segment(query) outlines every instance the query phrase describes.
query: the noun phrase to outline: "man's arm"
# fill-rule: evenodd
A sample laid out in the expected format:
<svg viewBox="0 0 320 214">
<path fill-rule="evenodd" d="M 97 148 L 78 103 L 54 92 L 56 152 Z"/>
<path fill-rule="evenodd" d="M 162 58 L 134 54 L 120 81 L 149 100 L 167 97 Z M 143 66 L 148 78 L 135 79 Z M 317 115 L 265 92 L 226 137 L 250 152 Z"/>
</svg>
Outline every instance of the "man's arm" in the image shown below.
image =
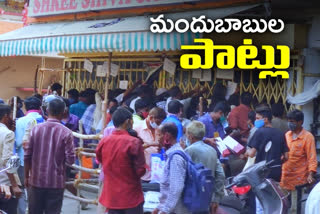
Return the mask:
<svg viewBox="0 0 320 214">
<path fill-rule="evenodd" d="M 27 127 L 24 134 L 22 141 L 23 148 L 26 149 L 26 147 L 29 141 L 31 132 L 32 130 L 37 124 L 36 119 L 35 121 L 34 119 L 30 121 L 27 125 Z"/>
<path fill-rule="evenodd" d="M 71 165 L 75 162 L 75 153 L 74 151 L 73 136 L 71 132 L 67 137 L 66 139 L 65 146 L 65 150 L 66 164 Z"/>
<path fill-rule="evenodd" d="M 104 143 L 103 141 L 105 140 L 103 138 L 99 143 L 96 149 L 96 158 L 99 163 L 102 163 L 102 151 Z"/>
<path fill-rule="evenodd" d="M 141 84 L 142 84 L 142 80 L 138 80 L 132 87 L 127 89 L 124 93 L 122 101 L 124 101 L 131 92 Z"/>
<path fill-rule="evenodd" d="M 225 174 L 222 166 L 218 158 L 217 159 L 215 174 L 215 191 L 212 197 L 212 203 L 216 203 L 219 204 L 224 195 L 224 190 Z"/>
<path fill-rule="evenodd" d="M 169 185 L 170 183 L 168 196 L 161 208 L 160 211 L 164 212 L 168 214 L 171 213 L 176 206 L 178 202 L 179 199 L 181 198 L 185 183 L 186 171 L 186 163 L 184 159 L 180 156 L 178 155 L 174 155 L 171 160 L 170 164 L 169 179 Z"/>
<path fill-rule="evenodd" d="M 13 132 L 10 132 L 5 138 L 4 142 L 3 143 L 3 149 L 2 160 L 2 162 L 4 166 L 13 154 L 13 149 L 15 141 L 15 136 Z M 15 177 L 14 174 L 10 173 L 7 173 L 7 175 L 11 184 L 13 191 L 14 194 L 18 199 L 21 195 L 21 191 L 19 187 L 18 186 L 18 182 Z"/>
<path fill-rule="evenodd" d="M 245 154 L 245 157 L 251 157 L 251 158 L 255 157 L 257 152 L 259 148 L 259 146 L 262 142 L 263 137 L 263 133 L 262 133 L 258 130 L 257 130 L 252 137 L 252 138 L 249 142 L 248 147 L 251 147 L 249 148 L 248 148 Z"/>
<path fill-rule="evenodd" d="M 142 148 L 143 143 L 141 140 L 137 139 L 137 142 L 133 143 L 135 144 L 130 147 L 130 153 L 133 158 L 133 165 L 137 175 L 139 176 L 137 177 L 141 177 L 145 174 L 146 170 L 146 165 L 144 153 L 143 146 Z"/>
<path fill-rule="evenodd" d="M 34 133 L 35 132 L 31 131 L 30 138 L 29 137 L 29 142 L 25 145 L 24 158 L 24 168 L 25 186 L 28 187 L 29 185 L 29 177 L 32 167 L 32 162 L 33 148 L 35 140 L 34 139 Z"/>
</svg>

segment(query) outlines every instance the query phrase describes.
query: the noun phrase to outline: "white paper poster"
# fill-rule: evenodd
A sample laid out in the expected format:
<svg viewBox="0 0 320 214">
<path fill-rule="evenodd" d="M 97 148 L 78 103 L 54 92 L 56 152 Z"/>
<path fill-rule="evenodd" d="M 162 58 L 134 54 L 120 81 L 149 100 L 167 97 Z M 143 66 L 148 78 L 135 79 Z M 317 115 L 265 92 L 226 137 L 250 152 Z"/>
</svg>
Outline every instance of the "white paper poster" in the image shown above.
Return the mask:
<svg viewBox="0 0 320 214">
<path fill-rule="evenodd" d="M 234 76 L 234 70 L 230 69 L 217 69 L 216 76 L 217 79 L 224 79 L 233 80 Z"/>
<path fill-rule="evenodd" d="M 96 76 L 99 77 L 106 77 L 107 72 L 105 71 L 107 70 L 103 69 L 103 65 L 98 65 L 97 67 Z"/>
<path fill-rule="evenodd" d="M 212 79 L 212 73 L 211 69 L 204 69 L 206 70 L 202 70 L 202 76 L 200 80 L 201 81 L 211 81 Z"/>
<path fill-rule="evenodd" d="M 192 78 L 199 79 L 201 79 L 202 75 L 202 70 L 200 69 L 195 69 L 197 70 L 192 70 Z"/>
<path fill-rule="evenodd" d="M 84 69 L 91 73 L 92 73 L 93 69 L 93 64 L 90 60 L 86 59 L 85 58 L 84 65 Z"/>
<path fill-rule="evenodd" d="M 172 75 L 174 75 L 176 68 L 176 64 L 172 61 L 167 58 L 165 58 L 164 63 L 164 70 L 171 74 Z"/>
<path fill-rule="evenodd" d="M 119 87 L 120 89 L 127 90 L 128 86 L 128 81 L 127 80 L 123 80 L 119 82 Z"/>
<path fill-rule="evenodd" d="M 231 95 L 235 92 L 237 87 L 237 83 L 236 83 L 229 81 L 228 80 L 227 86 L 226 99 L 228 100 Z"/>
<path fill-rule="evenodd" d="M 118 75 L 120 68 L 121 67 L 115 64 L 111 63 L 111 71 L 110 75 L 114 77 L 116 77 Z M 108 61 L 104 62 L 103 67 L 103 73 L 104 71 L 107 75 L 108 69 L 108 62 L 106 62 Z"/>
</svg>

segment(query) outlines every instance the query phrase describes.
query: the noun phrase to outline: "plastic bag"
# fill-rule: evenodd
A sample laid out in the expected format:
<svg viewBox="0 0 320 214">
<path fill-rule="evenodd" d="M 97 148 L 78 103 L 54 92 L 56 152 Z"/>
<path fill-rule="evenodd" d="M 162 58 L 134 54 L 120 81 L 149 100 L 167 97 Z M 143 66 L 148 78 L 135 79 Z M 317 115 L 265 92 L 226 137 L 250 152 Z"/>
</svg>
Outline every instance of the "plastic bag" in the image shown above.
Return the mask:
<svg viewBox="0 0 320 214">
<path fill-rule="evenodd" d="M 160 181 L 162 177 L 165 165 L 164 150 L 162 150 L 161 153 L 155 154 L 151 154 L 151 183 L 160 183 Z"/>
</svg>

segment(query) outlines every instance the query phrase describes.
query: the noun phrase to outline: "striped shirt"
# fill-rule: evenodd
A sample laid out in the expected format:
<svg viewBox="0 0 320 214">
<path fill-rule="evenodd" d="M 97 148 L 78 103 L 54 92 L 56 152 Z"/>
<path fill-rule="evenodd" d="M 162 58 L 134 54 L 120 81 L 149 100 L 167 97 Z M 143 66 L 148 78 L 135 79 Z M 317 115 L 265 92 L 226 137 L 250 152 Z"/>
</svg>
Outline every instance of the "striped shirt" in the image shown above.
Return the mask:
<svg viewBox="0 0 320 214">
<path fill-rule="evenodd" d="M 66 164 L 73 164 L 75 160 L 75 156 L 73 142 L 73 136 L 71 131 L 60 123 L 60 121 L 53 119 L 48 119 L 45 123 L 37 125 L 31 132 L 29 144 L 27 146 L 24 157 L 25 161 L 30 160 L 32 163 L 29 184 L 32 186 L 40 188 L 64 188 L 65 184 L 66 172 L 65 173 Z"/>
</svg>

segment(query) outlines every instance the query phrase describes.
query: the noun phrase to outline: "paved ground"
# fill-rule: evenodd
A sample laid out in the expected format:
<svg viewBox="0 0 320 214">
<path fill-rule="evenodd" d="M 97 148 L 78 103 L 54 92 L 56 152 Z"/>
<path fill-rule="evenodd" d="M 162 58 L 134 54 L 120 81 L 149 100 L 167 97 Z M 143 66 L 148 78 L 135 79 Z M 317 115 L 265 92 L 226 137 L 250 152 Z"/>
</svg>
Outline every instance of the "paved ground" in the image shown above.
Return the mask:
<svg viewBox="0 0 320 214">
<path fill-rule="evenodd" d="M 65 197 L 63 203 L 62 212 L 60 213 L 65 214 L 77 214 L 78 212 L 78 202 L 76 201 Z M 89 205 L 88 208 L 88 210 L 82 210 L 81 209 L 80 214 L 96 214 L 96 210 L 97 206 L 95 205 Z M 95 198 L 95 195 L 91 193 L 83 192 L 81 193 L 86 197 L 92 199 L 90 198 Z M 69 194 L 72 194 L 68 192 L 66 192 Z"/>
</svg>

